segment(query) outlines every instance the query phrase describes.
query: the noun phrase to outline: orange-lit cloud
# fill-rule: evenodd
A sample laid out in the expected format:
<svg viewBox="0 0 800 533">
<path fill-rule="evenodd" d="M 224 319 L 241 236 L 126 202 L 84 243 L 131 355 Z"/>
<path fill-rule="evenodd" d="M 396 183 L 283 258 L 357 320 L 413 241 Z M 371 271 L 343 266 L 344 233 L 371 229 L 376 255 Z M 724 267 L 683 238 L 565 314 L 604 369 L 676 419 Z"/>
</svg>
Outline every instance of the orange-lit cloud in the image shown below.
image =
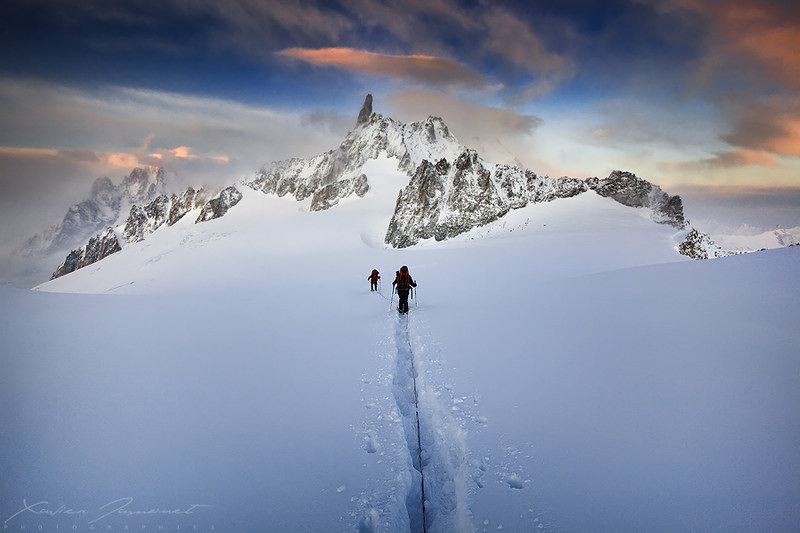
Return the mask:
<svg viewBox="0 0 800 533">
<path fill-rule="evenodd" d="M 331 66 L 373 76 L 400 79 L 436 86 L 458 86 L 481 87 L 486 85 L 485 77 L 461 63 L 439 57 L 427 55 L 390 55 L 343 47 L 314 49 L 302 48 L 293 48 L 282 50 L 279 55 L 296 58 L 317 65 Z"/>
<path fill-rule="evenodd" d="M 718 67 L 723 64 L 719 58 L 728 54 L 733 54 L 743 59 L 752 61 L 762 66 L 765 73 L 789 88 L 800 88 L 800 10 L 788 3 L 784 6 L 777 3 L 769 3 L 758 0 L 727 0 L 712 2 L 700 0 L 680 0 L 683 6 L 707 16 L 712 23 L 713 36 L 709 55 L 718 57 L 708 62 Z"/>
<path fill-rule="evenodd" d="M 107 154 L 107 161 L 112 167 L 121 168 L 128 168 L 137 166 L 139 164 L 139 160 L 134 155 L 126 153 L 116 153 L 112 154 Z"/>
<path fill-rule="evenodd" d="M 184 159 L 197 159 L 200 157 L 191 153 L 191 148 L 184 146 L 180 146 L 169 151 L 176 157 Z"/>
<path fill-rule="evenodd" d="M 146 160 L 151 163 L 155 163 L 165 165 L 172 162 L 201 161 L 212 161 L 216 163 L 227 163 L 231 160 L 226 156 L 202 156 L 194 153 L 191 147 L 182 145 L 172 149 L 161 148 L 147 154 L 145 158 L 140 156 L 140 159 Z M 149 140 L 145 142 L 144 149 L 149 144 Z"/>
<path fill-rule="evenodd" d="M 136 167 L 154 164 L 166 165 L 179 161 L 211 161 L 218 164 L 225 164 L 230 162 L 230 158 L 226 156 L 202 156 L 192 153 L 192 148 L 185 146 L 181 146 L 171 149 L 159 149 L 154 152 L 146 153 L 142 150 L 147 148 L 150 138 L 142 145 L 131 152 L 114 152 L 110 153 L 85 150 L 64 150 L 23 147 L 8 147 L 0 146 L 0 158 L 16 159 L 41 160 L 45 159 L 67 161 L 94 166 L 100 173 L 119 170 L 127 171 Z"/>
<path fill-rule="evenodd" d="M 21 159 L 55 159 L 68 160 L 76 162 L 96 164 L 113 169 L 122 168 L 132 168 L 139 164 L 139 160 L 135 155 L 128 153 L 113 153 L 97 152 L 86 150 L 66 150 L 48 149 L 25 147 L 0 147 L 0 157 L 16 158 Z"/>
<path fill-rule="evenodd" d="M 688 161 L 673 163 L 661 163 L 662 168 L 680 171 L 682 172 L 687 171 L 691 172 L 720 169 L 730 169 L 738 167 L 751 166 L 776 167 L 780 166 L 780 162 L 776 156 L 771 153 L 764 151 L 738 148 L 729 151 L 719 152 L 708 158 L 697 161 Z"/>
<path fill-rule="evenodd" d="M 745 148 L 769 151 L 780 156 L 800 157 L 800 101 L 791 101 L 784 98 L 775 98 L 767 101 L 751 102 L 753 101 L 737 102 L 730 106 L 729 112 L 733 119 L 731 131 L 720 138 L 732 145 Z"/>
<path fill-rule="evenodd" d="M 148 155 L 160 160 L 177 158 L 178 159 L 200 159 L 200 156 L 192 153 L 192 149 L 187 146 L 179 146 L 176 148 L 159 150 Z"/>
</svg>

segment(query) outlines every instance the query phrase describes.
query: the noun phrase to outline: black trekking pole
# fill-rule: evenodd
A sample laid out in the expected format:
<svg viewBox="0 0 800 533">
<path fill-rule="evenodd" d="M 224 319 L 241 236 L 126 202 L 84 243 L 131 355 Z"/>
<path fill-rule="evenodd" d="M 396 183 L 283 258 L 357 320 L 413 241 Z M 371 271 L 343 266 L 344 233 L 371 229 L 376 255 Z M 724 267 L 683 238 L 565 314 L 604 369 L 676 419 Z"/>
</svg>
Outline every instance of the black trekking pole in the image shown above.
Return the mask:
<svg viewBox="0 0 800 533">
<path fill-rule="evenodd" d="M 393 285 L 392 292 L 390 300 L 389 310 L 393 309 L 392 308 L 392 303 L 394 291 L 394 287 Z"/>
<path fill-rule="evenodd" d="M 418 293 L 414 299 L 415 303 L 415 307 L 419 308 L 418 307 Z M 416 287 L 414 292 L 417 293 L 418 289 Z"/>
</svg>

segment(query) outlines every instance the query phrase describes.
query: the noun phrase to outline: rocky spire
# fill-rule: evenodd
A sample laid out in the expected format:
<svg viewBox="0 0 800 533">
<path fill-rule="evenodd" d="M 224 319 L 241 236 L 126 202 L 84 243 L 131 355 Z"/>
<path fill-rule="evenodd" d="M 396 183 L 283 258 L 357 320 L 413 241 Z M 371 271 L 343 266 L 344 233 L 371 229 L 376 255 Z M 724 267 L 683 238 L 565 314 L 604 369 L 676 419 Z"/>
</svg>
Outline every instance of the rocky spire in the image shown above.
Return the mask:
<svg viewBox="0 0 800 533">
<path fill-rule="evenodd" d="M 372 101 L 373 99 L 371 94 L 367 94 L 363 105 L 359 113 L 356 125 L 357 126 L 368 122 L 372 114 Z"/>
</svg>

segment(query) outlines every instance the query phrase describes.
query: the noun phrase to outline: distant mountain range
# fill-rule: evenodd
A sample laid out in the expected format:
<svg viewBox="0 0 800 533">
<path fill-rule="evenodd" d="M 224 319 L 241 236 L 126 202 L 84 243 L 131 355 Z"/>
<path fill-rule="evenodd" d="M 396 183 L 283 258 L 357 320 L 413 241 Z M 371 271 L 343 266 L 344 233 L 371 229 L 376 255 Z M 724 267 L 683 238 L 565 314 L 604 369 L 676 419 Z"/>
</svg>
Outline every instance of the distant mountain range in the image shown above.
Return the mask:
<svg viewBox="0 0 800 533">
<path fill-rule="evenodd" d="M 364 197 L 370 189 L 370 177 L 364 165 L 380 157 L 397 160 L 397 169 L 410 177 L 408 183 L 400 192 L 383 242 L 395 248 L 409 247 L 428 239 L 445 240 L 500 219 L 512 210 L 534 203 L 549 202 L 593 191 L 632 208 L 643 209 L 654 223 L 665 224 L 688 233 L 678 252 L 697 259 L 730 255 L 704 234 L 688 227 L 680 197 L 667 194 L 661 188 L 628 172 L 615 171 L 605 178 L 550 178 L 515 166 L 492 164 L 458 141 L 441 118 L 435 117 L 407 124 L 372 112 L 372 95 L 367 95 L 353 129 L 337 148 L 307 159 L 296 158 L 270 163 L 244 179 L 217 192 L 191 187 L 179 194 L 166 194 L 164 168 L 137 168 L 118 185 L 103 177 L 94 182 L 90 198 L 70 208 L 60 223 L 28 239 L 18 251 L 29 255 L 49 253 L 59 249 L 73 249 L 51 277 L 58 277 L 96 262 L 134 242 L 142 241 L 160 227 L 172 225 L 191 212 L 196 224 L 223 216 L 242 199 L 242 186 L 267 194 L 307 201 L 310 212 L 332 209 L 342 200 L 351 196 Z"/>
<path fill-rule="evenodd" d="M 89 198 L 69 208 L 60 222 L 29 238 L 15 252 L 24 255 L 44 255 L 61 250 L 78 246 L 108 226 L 118 225 L 121 216 L 134 205 L 146 205 L 165 191 L 166 173 L 163 168 L 155 167 L 135 168 L 119 185 L 114 185 L 108 177 L 97 178 L 92 186 Z"/>
</svg>

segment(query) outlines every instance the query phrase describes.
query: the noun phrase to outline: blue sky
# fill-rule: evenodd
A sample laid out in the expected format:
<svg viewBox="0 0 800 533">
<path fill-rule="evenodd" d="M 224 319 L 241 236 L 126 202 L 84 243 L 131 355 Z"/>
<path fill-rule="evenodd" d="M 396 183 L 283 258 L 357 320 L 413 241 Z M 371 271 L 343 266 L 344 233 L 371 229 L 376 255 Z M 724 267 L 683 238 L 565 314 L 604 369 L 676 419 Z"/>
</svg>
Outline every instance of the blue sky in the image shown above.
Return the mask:
<svg viewBox="0 0 800 533">
<path fill-rule="evenodd" d="M 710 206 L 716 198 L 727 206 L 732 224 L 740 207 L 743 222 L 771 198 L 782 201 L 781 216 L 763 225 L 800 223 L 800 6 L 795 2 L 665 0 L 509 2 L 438 0 L 409 0 L 400 4 L 373 0 L 331 1 L 93 0 L 11 0 L 0 4 L 0 196 L 6 222 L 16 209 L 27 216 L 15 225 L 24 234 L 35 213 L 56 218 L 68 202 L 85 198 L 91 181 L 102 174 L 117 180 L 135 165 L 158 163 L 171 167 L 187 181 L 229 182 L 271 160 L 315 154 L 334 147 L 351 126 L 366 93 L 374 94 L 376 111 L 405 121 L 418 120 L 430 114 L 442 116 L 462 142 L 479 150 L 488 160 L 519 163 L 544 175 L 602 176 L 617 168 L 631 171 L 672 191 Z"/>
</svg>

